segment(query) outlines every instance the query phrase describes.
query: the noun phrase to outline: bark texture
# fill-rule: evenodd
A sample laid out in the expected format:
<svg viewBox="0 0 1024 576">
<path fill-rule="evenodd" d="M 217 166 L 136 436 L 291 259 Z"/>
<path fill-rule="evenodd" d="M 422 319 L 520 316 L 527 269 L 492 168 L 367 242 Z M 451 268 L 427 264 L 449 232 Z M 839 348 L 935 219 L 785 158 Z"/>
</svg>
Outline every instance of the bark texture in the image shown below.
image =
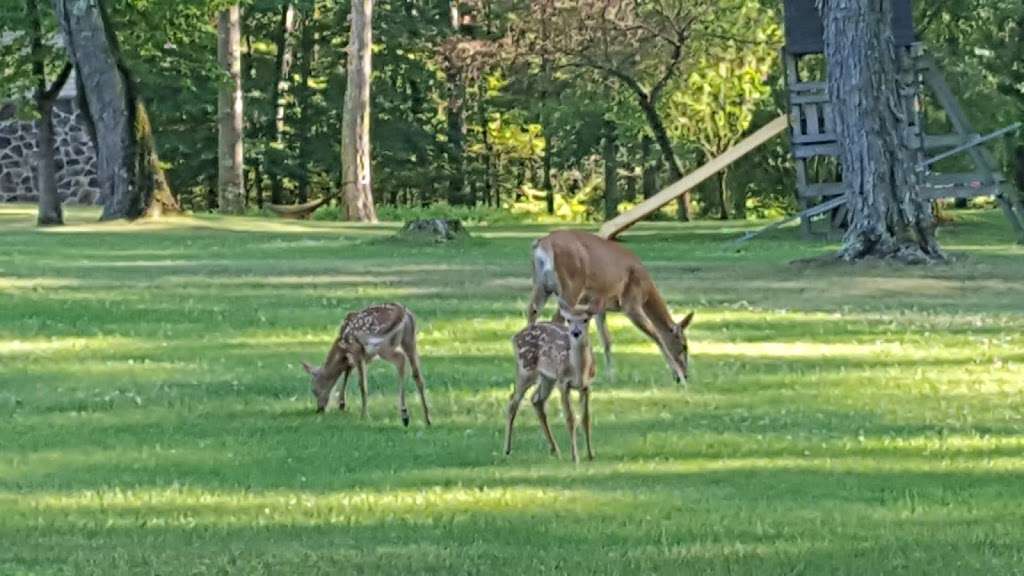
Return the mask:
<svg viewBox="0 0 1024 576">
<path fill-rule="evenodd" d="M 918 196 L 919 176 L 914 169 L 915 155 L 903 137 L 907 113 L 900 97 L 899 61 L 891 27 L 892 0 L 817 0 L 823 16 L 828 86 L 837 134 L 841 149 L 842 178 L 846 191 L 851 221 L 838 256 L 842 260 L 855 260 L 870 257 L 893 259 L 909 263 L 921 263 L 945 259 L 935 237 L 935 224 L 930 204 Z"/>
<path fill-rule="evenodd" d="M 102 220 L 131 219 L 180 211 L 171 192 L 160 166 L 150 123 L 144 104 L 136 93 L 132 77 L 121 59 L 115 35 L 111 29 L 102 0 L 53 0 L 69 55 L 76 68 L 80 94 L 85 104 L 84 108 L 94 135 L 97 151 L 97 169 L 103 205 Z"/>
<path fill-rule="evenodd" d="M 52 85 L 48 86 L 45 67 L 44 41 L 41 18 L 37 0 L 30 0 L 27 4 L 31 38 L 32 68 L 36 83 L 35 104 L 39 119 L 37 123 L 37 172 L 39 196 L 37 224 L 41 226 L 63 225 L 63 215 L 62 204 L 59 196 L 56 172 L 56 143 L 53 120 L 53 108 L 60 93 L 67 81 L 73 69 L 70 63 L 66 64 L 55 79 Z"/>
<path fill-rule="evenodd" d="M 241 68 L 241 30 L 239 5 L 235 4 L 220 13 L 218 23 L 218 61 L 227 78 L 221 85 L 218 98 L 219 130 L 218 200 L 220 213 L 239 214 L 244 211 L 244 122 Z"/>
<path fill-rule="evenodd" d="M 370 106 L 370 88 L 372 72 L 372 57 L 371 53 L 373 0 L 353 0 L 351 4 L 350 37 L 348 48 L 347 78 L 342 127 L 342 185 L 346 218 L 350 220 L 375 222 L 377 218 L 371 189 Z"/>
</svg>

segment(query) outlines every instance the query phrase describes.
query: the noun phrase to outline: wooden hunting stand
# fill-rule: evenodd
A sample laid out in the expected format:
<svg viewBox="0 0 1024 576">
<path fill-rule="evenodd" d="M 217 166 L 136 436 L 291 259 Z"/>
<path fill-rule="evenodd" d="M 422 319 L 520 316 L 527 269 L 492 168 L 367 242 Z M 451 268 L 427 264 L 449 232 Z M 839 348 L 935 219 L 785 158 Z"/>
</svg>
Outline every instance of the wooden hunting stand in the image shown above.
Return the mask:
<svg viewBox="0 0 1024 576">
<path fill-rule="evenodd" d="M 789 112 L 762 127 L 732 147 L 628 211 L 604 223 L 599 232 L 603 238 L 613 238 L 783 131 L 788 127 L 795 164 L 800 213 L 736 240 L 742 242 L 799 217 L 803 236 L 812 237 L 812 219 L 830 213 L 833 230 L 846 221 L 845 191 L 841 181 L 840 148 L 833 124 L 831 105 L 827 92 L 822 21 L 814 0 L 784 0 L 786 44 L 782 52 L 789 97 Z M 995 197 L 1018 237 L 1020 243 L 1024 244 L 1024 208 L 1014 187 L 1005 180 L 989 150 L 981 145 L 997 136 L 1019 128 L 1017 124 L 984 136 L 977 134 L 964 113 L 937 65 L 915 38 L 910 0 L 894 0 L 893 28 L 900 64 L 900 93 L 907 123 L 904 130 L 906 140 L 915 152 L 917 169 L 921 172 L 921 193 L 927 199 Z M 944 112 L 954 132 L 947 134 L 927 134 L 925 130 L 925 88 Z M 971 172 L 937 173 L 929 169 L 936 161 L 967 151 L 973 165 Z"/>
<path fill-rule="evenodd" d="M 981 138 L 972 127 L 936 63 L 915 39 L 910 0 L 896 0 L 894 6 L 893 27 L 900 63 L 900 93 L 906 118 L 905 139 L 915 151 L 918 167 L 923 173 L 921 179 L 923 197 L 931 199 L 995 196 L 1020 241 L 1024 243 L 1024 209 L 1014 189 L 998 170 L 992 154 L 982 143 L 992 138 Z M 786 44 L 782 52 L 789 97 L 790 136 L 796 171 L 798 200 L 802 209 L 801 228 L 805 237 L 813 236 L 811 219 L 818 213 L 807 211 L 818 203 L 828 202 L 843 195 L 838 141 L 833 127 L 825 77 L 823 29 L 819 13 L 812 0 L 785 0 L 785 22 Z M 925 90 L 929 90 L 933 99 L 944 112 L 954 131 L 948 134 L 927 134 L 925 130 Z M 928 170 L 936 158 L 926 159 L 932 153 L 944 158 L 960 151 L 966 151 L 973 165 L 971 172 L 938 173 Z M 841 205 L 831 211 L 833 229 L 846 220 L 846 207 Z M 814 168 L 826 165 L 826 174 Z"/>
</svg>

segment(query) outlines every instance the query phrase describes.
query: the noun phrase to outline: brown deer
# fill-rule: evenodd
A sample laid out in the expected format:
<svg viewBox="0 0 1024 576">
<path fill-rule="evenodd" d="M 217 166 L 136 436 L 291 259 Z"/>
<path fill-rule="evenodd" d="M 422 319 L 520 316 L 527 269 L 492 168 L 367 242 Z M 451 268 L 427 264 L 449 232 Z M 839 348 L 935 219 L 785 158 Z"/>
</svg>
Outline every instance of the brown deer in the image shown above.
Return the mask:
<svg viewBox="0 0 1024 576">
<path fill-rule="evenodd" d="M 568 326 L 546 322 L 536 323 L 528 326 L 515 335 L 512 341 L 516 355 L 517 375 L 515 389 L 508 404 L 505 449 L 506 456 L 511 453 L 513 424 L 523 397 L 540 379 L 541 383 L 531 399 L 553 455 L 559 455 L 560 451 L 549 427 L 544 406 L 555 385 L 559 389 L 571 442 L 571 454 L 573 462 L 578 462 L 575 418 L 571 406 L 570 391 L 574 389 L 579 391 L 581 401 L 582 417 L 588 459 L 593 459 L 589 405 L 590 391 L 589 384 L 594 375 L 594 363 L 587 332 L 589 317 L 582 319 L 571 319 Z"/>
<path fill-rule="evenodd" d="M 394 364 L 398 373 L 400 415 L 403 425 L 408 426 L 410 420 L 405 398 L 405 363 L 409 363 L 422 405 L 426 424 L 431 424 L 416 342 L 417 337 L 415 319 L 412 313 L 401 304 L 372 305 L 360 311 L 349 313 L 340 327 L 339 334 L 332 344 L 322 367 L 313 367 L 302 361 L 303 368 L 312 376 L 312 392 L 317 402 L 317 412 L 323 412 L 328 404 L 330 394 L 339 377 L 343 377 L 340 392 L 339 410 L 346 410 L 346 391 L 349 375 L 354 367 L 358 373 L 362 405 L 361 416 L 367 417 L 367 392 L 366 365 L 375 358 L 379 357 Z"/>
<path fill-rule="evenodd" d="M 677 382 L 686 384 L 688 373 L 688 344 L 685 331 L 693 319 L 693 311 L 679 322 L 675 322 L 649 274 L 637 256 L 616 243 L 585 232 L 561 230 L 535 241 L 532 247 L 533 267 L 533 293 L 527 311 L 528 323 L 532 325 L 551 295 L 557 295 L 559 308 L 553 320 L 557 323 L 583 306 L 594 316 L 603 345 L 606 364 L 611 371 L 611 342 L 606 323 L 606 311 L 622 311 L 640 331 L 657 343 Z"/>
</svg>

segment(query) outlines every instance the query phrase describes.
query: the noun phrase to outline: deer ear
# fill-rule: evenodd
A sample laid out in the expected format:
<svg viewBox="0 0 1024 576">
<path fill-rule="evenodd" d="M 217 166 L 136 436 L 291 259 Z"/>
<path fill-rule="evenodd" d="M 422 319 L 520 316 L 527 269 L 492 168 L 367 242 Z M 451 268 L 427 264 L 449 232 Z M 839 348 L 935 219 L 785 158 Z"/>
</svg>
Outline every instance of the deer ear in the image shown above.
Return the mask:
<svg viewBox="0 0 1024 576">
<path fill-rule="evenodd" d="M 683 318 L 683 320 L 679 322 L 678 326 L 680 331 L 684 330 L 690 325 L 692 321 L 695 313 L 691 311 L 687 316 Z"/>
<path fill-rule="evenodd" d="M 305 371 L 311 375 L 315 375 L 315 369 L 306 362 L 302 361 L 301 363 Z"/>
</svg>

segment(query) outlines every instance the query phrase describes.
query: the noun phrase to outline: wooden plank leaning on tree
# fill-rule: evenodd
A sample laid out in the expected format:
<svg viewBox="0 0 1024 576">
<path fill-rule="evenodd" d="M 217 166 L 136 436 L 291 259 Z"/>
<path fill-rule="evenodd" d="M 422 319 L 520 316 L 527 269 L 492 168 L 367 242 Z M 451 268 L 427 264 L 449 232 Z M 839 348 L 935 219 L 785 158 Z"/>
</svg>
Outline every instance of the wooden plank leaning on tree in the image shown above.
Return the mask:
<svg viewBox="0 0 1024 576">
<path fill-rule="evenodd" d="M 781 115 L 721 154 L 630 210 L 606 222 L 597 233 L 603 238 L 613 238 L 643 218 L 653 213 L 679 196 L 692 189 L 762 144 L 783 131 L 788 127 L 788 115 Z"/>
</svg>

